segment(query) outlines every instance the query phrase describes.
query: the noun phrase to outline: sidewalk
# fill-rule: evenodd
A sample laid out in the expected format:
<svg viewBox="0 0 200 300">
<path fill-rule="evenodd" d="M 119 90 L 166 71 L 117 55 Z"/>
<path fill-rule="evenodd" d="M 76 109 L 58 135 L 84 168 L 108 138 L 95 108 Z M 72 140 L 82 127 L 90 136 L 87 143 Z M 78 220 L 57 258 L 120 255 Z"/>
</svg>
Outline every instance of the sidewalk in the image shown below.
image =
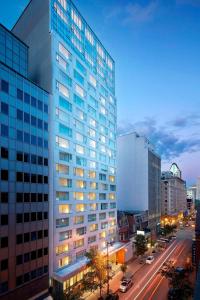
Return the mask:
<svg viewBox="0 0 200 300">
<path fill-rule="evenodd" d="M 113 293 L 114 292 L 118 291 L 120 283 L 121 277 L 122 279 L 123 274 L 120 270 L 113 278 L 114 279 L 110 280 L 110 289 Z M 139 263 L 139 261 L 138 259 L 134 259 L 136 260 L 132 261 L 128 264 L 127 273 L 130 273 L 134 275 L 143 265 Z M 92 293 L 88 293 L 88 295 L 83 299 L 90 300 L 97 300 L 99 296 L 99 290 L 96 292 Z M 106 293 L 106 289 L 107 287 L 105 284 L 105 287 L 103 289 L 103 293 Z M 133 280 L 134 282 L 134 278 L 133 276 Z"/>
</svg>

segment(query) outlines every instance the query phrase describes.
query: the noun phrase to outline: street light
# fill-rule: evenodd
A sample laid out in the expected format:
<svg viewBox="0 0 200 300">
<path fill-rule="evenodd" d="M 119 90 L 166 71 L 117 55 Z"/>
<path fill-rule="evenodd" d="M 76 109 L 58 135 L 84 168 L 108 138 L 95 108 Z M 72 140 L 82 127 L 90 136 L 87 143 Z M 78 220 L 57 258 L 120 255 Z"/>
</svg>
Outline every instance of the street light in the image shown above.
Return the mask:
<svg viewBox="0 0 200 300">
<path fill-rule="evenodd" d="M 106 256 L 107 262 L 107 295 L 109 295 L 109 291 L 110 287 L 109 282 L 110 278 L 109 273 L 109 256 L 108 249 L 109 245 L 112 246 L 114 242 L 110 242 L 106 241 L 107 252 Z"/>
</svg>

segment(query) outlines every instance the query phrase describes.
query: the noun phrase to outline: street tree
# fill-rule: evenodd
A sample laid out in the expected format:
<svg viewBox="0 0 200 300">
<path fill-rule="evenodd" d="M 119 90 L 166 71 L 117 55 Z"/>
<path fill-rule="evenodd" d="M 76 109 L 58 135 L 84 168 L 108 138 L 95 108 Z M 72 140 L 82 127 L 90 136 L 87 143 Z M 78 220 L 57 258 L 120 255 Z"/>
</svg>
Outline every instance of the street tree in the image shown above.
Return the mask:
<svg viewBox="0 0 200 300">
<path fill-rule="evenodd" d="M 165 264 L 166 268 L 161 271 L 161 275 L 167 278 L 169 282 L 170 287 L 175 291 L 175 300 L 184 300 L 188 299 L 192 296 L 193 292 L 193 289 L 191 284 L 189 280 L 188 279 L 188 270 L 187 270 L 183 268 L 176 268 L 173 264 L 173 262 L 170 262 Z"/>
<path fill-rule="evenodd" d="M 174 225 L 167 224 L 162 228 L 161 229 L 161 234 L 165 236 L 165 237 L 173 233 L 177 227 L 178 226 Z"/>
<path fill-rule="evenodd" d="M 123 276 L 124 276 L 127 270 L 127 264 L 122 264 L 120 268 L 123 274 Z"/>
<path fill-rule="evenodd" d="M 102 289 L 107 280 L 107 274 L 106 270 L 107 266 L 105 257 L 96 250 L 95 249 L 91 249 L 90 251 L 85 254 L 87 255 L 85 255 L 88 259 L 87 268 L 88 266 L 89 271 L 84 277 L 82 282 L 82 286 L 84 291 L 93 291 L 99 288 L 100 294 L 100 299 L 102 296 Z"/>
<path fill-rule="evenodd" d="M 147 243 L 146 239 L 144 235 L 137 235 L 135 240 L 136 254 L 137 256 L 141 256 L 144 255 L 147 250 Z"/>
</svg>

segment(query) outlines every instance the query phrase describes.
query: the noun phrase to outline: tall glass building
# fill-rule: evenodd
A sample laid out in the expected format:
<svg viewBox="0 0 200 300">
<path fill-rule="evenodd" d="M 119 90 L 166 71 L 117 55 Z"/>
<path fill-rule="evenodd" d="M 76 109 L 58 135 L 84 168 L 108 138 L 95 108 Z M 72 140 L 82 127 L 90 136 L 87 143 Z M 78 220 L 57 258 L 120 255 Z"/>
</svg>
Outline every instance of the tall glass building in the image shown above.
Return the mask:
<svg viewBox="0 0 200 300">
<path fill-rule="evenodd" d="M 28 78 L 28 47 L 13 34 L 0 24 L 0 299 L 4 300 L 21 299 L 27 299 L 38 293 L 48 287 L 48 195 L 49 191 L 48 184 L 48 104 L 49 100 L 47 92 L 32 82 Z"/>
<path fill-rule="evenodd" d="M 50 272 L 51 282 L 56 289 L 65 290 L 72 286 L 83 277 L 86 261 L 84 254 L 91 248 L 98 248 L 101 252 L 107 247 L 107 242 L 114 242 L 116 238 L 116 128 L 115 68 L 114 61 L 80 13 L 70 0 L 35 0 L 30 2 L 14 27 L 13 32 L 29 45 L 30 77 L 53 95 L 50 102 L 50 156 L 50 171 L 49 175 L 50 185 L 50 242 L 49 246 L 50 256 Z M 124 259 L 122 244 L 116 242 L 109 249 L 111 255 L 110 260 L 115 263 Z"/>
</svg>

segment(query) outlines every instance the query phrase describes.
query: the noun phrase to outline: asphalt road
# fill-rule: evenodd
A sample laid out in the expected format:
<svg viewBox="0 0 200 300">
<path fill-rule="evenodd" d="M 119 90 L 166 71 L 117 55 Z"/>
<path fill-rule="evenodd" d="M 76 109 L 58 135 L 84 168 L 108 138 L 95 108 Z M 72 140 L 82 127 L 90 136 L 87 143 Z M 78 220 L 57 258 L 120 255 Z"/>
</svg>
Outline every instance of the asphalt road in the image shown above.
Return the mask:
<svg viewBox="0 0 200 300">
<path fill-rule="evenodd" d="M 169 244 L 168 248 L 161 254 L 155 258 L 154 262 L 150 265 L 145 265 L 140 268 L 134 275 L 134 283 L 132 288 L 125 293 L 119 293 L 120 299 L 121 300 L 166 300 L 168 291 L 168 280 L 161 276 L 158 272 L 165 261 L 173 259 L 176 266 L 183 266 L 188 256 L 191 256 L 191 247 L 192 243 L 193 231 L 191 228 L 186 228 L 177 232 L 177 239 Z"/>
</svg>

